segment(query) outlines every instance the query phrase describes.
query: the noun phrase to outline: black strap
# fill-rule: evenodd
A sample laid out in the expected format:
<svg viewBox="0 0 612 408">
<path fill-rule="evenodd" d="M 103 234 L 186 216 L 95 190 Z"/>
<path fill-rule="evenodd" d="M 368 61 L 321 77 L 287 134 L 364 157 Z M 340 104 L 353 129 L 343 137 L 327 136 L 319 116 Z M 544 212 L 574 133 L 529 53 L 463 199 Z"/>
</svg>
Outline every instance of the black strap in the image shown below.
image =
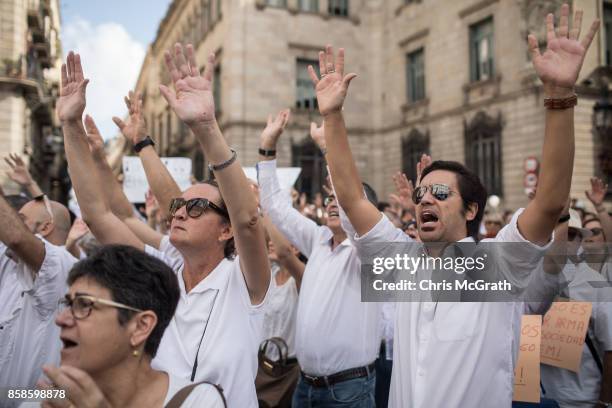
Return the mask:
<svg viewBox="0 0 612 408">
<path fill-rule="evenodd" d="M 602 362 L 596 350 L 592 340 L 589 335 L 587 330 L 587 332 L 585 340 L 585 342 L 591 353 L 600 372 L 603 376 L 603 367 Z"/>
<path fill-rule="evenodd" d="M 165 408 L 180 408 L 185 401 L 196 387 L 202 384 L 207 384 L 212 385 L 216 389 L 220 396 L 223 402 L 223 407 L 227 408 L 227 404 L 222 387 L 219 385 L 206 381 L 202 381 L 200 382 L 191 384 L 184 387 L 177 392 L 168 403 Z"/>
<path fill-rule="evenodd" d="M 214 297 L 213 302 L 210 313 L 207 320 L 199 343 L 194 362 L 192 369 L 191 379 L 192 383 L 194 381 L 197 370 L 198 364 L 198 357 L 201 346 L 209 321 L 211 320 L 214 307 L 219 290 L 217 290 Z"/>
</svg>

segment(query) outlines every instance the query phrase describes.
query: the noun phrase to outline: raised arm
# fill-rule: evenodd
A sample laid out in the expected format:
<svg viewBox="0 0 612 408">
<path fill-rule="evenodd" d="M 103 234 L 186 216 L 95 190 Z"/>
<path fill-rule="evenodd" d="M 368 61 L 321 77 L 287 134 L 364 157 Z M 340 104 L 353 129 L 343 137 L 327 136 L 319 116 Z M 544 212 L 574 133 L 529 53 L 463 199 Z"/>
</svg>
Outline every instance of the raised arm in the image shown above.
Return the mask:
<svg viewBox="0 0 612 408">
<path fill-rule="evenodd" d="M 177 184 L 163 163 L 152 145 L 147 145 L 137 152 L 140 158 L 150 187 L 158 201 L 163 218 L 167 219 L 169 216 L 170 201 L 174 198 L 180 197 L 182 192 Z M 128 96 L 124 98 L 129 114 L 128 120 L 124 123 L 120 118 L 113 117 L 113 121 L 118 126 L 125 138 L 135 146 L 146 139 L 147 135 L 147 128 L 145 118 L 142 109 L 142 99 L 140 94 L 134 94 L 131 90 Z"/>
<path fill-rule="evenodd" d="M 292 207 L 291 203 L 280 186 L 276 169 L 276 154 L 269 153 L 265 155 L 260 153 L 259 162 L 257 166 L 259 187 L 261 192 L 261 206 L 275 226 L 284 236 L 304 254 L 309 258 L 318 233 L 319 228 L 316 223 Z M 266 127 L 261 133 L 259 145 L 262 151 L 276 152 L 277 143 L 289 120 L 289 110 L 282 110 L 275 117 L 269 116 Z"/>
<path fill-rule="evenodd" d="M 254 195 L 249 194 L 250 186 L 233 150 L 229 148 L 216 120 L 213 92 L 213 75 L 215 60 L 214 53 L 209 56 L 203 75 L 201 75 L 195 60 L 192 44 L 187 45 L 185 54 L 181 45 L 176 43 L 173 56 L 166 51 L 165 61 L 174 85 L 174 90 L 162 85 L 160 87 L 163 96 L 179 118 L 189 126 L 198 140 L 209 162 L 218 166 L 222 164 L 214 173 L 228 210 L 240 259 L 241 265 L 252 303 L 260 303 L 264 298 L 270 283 L 270 269 L 267 255 L 265 233 Z"/>
<path fill-rule="evenodd" d="M 100 191 L 114 215 L 126 224 L 130 229 L 142 242 L 155 248 L 159 248 L 162 237 L 162 235 L 150 227 L 135 216 L 133 207 L 127 198 L 120 185 L 117 181 L 108 161 L 104 149 L 103 139 L 92 117 L 86 114 L 85 119 L 85 126 L 87 133 L 87 140 L 89 144 L 96 170 L 98 179 L 101 183 L 101 187 Z"/>
<path fill-rule="evenodd" d="M 608 213 L 603 203 L 608 187 L 608 185 L 603 183 L 602 179 L 596 178 L 591 178 L 591 191 L 585 191 L 586 196 L 590 200 L 594 207 L 600 222 L 604 231 L 604 233 L 607 242 L 612 242 L 612 218 Z"/>
<path fill-rule="evenodd" d="M 529 35 L 528 39 L 530 51 L 534 67 L 543 84 L 545 98 L 552 99 L 553 108 L 546 109 L 545 124 L 545 132 L 542 155 L 542 163 L 536 195 L 518 219 L 518 227 L 524 237 L 533 243 L 541 245 L 548 242 L 560 216 L 570 191 L 573 167 L 575 142 L 574 137 L 574 110 L 570 99 L 575 97 L 574 88 L 587 51 L 599 27 L 599 20 L 594 21 L 582 41 L 578 41 L 581 25 L 582 11 L 576 11 L 572 27 L 569 31 L 569 6 L 565 3 L 561 9 L 561 16 L 557 35 L 555 31 L 553 14 L 546 16 L 547 38 L 547 50 L 541 55 L 535 35 Z M 555 104 L 560 104 L 563 108 L 559 109 Z"/>
<path fill-rule="evenodd" d="M 67 59 L 67 63 L 62 65 L 60 96 L 56 106 L 58 117 L 61 123 L 64 136 L 66 154 L 71 178 L 84 220 L 98 240 L 104 244 L 125 244 L 144 250 L 144 245 L 111 211 L 109 205 L 102 192 L 101 184 L 88 143 L 85 130 L 82 121 L 82 117 L 86 102 L 86 88 L 88 80 L 84 78 L 81 64 L 80 55 L 69 52 Z"/>
<path fill-rule="evenodd" d="M 4 158 L 5 161 L 9 166 L 11 170 L 7 173 L 8 177 L 26 190 L 31 197 L 38 197 L 43 195 L 43 191 L 32 177 L 26 165 L 19 155 L 15 153 Z"/>
<path fill-rule="evenodd" d="M 321 79 L 318 78 L 312 66 L 308 67 L 309 73 L 316 89 L 317 98 L 320 112 L 324 119 L 325 138 L 327 147 L 327 160 L 338 201 L 354 227 L 358 235 L 363 235 L 373 228 L 378 222 L 382 216 L 376 207 L 364 197 L 362 184 L 351 152 L 344 120 L 342 113 L 342 108 L 351 80 L 356 77 L 355 73 L 344 76 L 344 50 L 340 48 L 335 62 L 332 47 L 328 45 L 325 52 L 319 52 L 319 60 Z"/>
<path fill-rule="evenodd" d="M 0 241 L 2 242 L 16 254 L 18 258 L 24 262 L 34 272 L 38 271 L 42 265 L 46 254 L 44 243 L 39 239 L 30 231 L 17 213 L 8 203 L 5 199 L 2 188 L 0 186 Z M 35 273 L 31 278 L 35 279 Z"/>
<path fill-rule="evenodd" d="M 299 292 L 303 275 L 304 274 L 305 266 L 294 252 L 294 251 L 289 241 L 274 225 L 271 221 L 268 216 L 264 216 L 263 218 L 266 229 L 274 246 L 274 251 L 276 255 L 278 263 L 289 272 L 290 275 L 295 279 L 297 290 Z"/>
</svg>

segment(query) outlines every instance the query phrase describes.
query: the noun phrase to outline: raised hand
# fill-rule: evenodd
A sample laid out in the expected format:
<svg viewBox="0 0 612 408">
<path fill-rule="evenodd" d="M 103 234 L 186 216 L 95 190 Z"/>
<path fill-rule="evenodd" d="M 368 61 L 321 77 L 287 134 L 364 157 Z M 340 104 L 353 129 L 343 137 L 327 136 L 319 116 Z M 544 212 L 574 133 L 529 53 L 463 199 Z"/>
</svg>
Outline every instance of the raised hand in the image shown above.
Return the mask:
<svg viewBox="0 0 612 408">
<path fill-rule="evenodd" d="M 150 188 L 146 193 L 145 196 L 145 213 L 148 219 L 155 217 L 159 210 L 159 205 L 157 200 Z"/>
<path fill-rule="evenodd" d="M 4 158 L 5 162 L 7 163 L 11 170 L 7 172 L 8 177 L 13 181 L 21 186 L 26 187 L 32 184 L 33 180 L 28 170 L 26 165 L 18 154 L 14 153 Z"/>
<path fill-rule="evenodd" d="M 201 75 L 195 60 L 193 46 L 188 44 L 185 51 L 180 43 L 175 43 L 173 56 L 167 50 L 164 55 L 166 65 L 174 85 L 174 90 L 160 84 L 160 90 L 163 96 L 179 118 L 189 126 L 211 123 L 215 121 L 215 107 L 213 93 L 213 73 L 215 61 L 215 55 L 210 53 L 203 75 Z"/>
<path fill-rule="evenodd" d="M 591 187 L 591 191 L 585 191 L 586 196 L 591 202 L 595 208 L 600 207 L 603 203 L 606 194 L 608 189 L 608 185 L 604 183 L 601 179 L 597 178 L 590 178 Z"/>
<path fill-rule="evenodd" d="M 68 234 L 67 238 L 67 242 L 77 242 L 81 238 L 86 235 L 89 231 L 89 227 L 81 218 L 77 218 L 74 222 Z"/>
<path fill-rule="evenodd" d="M 414 208 L 414 204 L 412 200 L 412 196 L 414 189 L 412 181 L 407 179 L 406 175 L 401 172 L 397 172 L 393 177 L 393 179 L 396 191 L 396 194 L 391 194 L 389 198 L 393 197 L 392 200 L 397 202 L 403 210 L 409 210 Z"/>
<path fill-rule="evenodd" d="M 260 146 L 262 149 L 271 150 L 275 149 L 279 138 L 288 123 L 290 116 L 290 109 L 280 110 L 274 119 L 271 114 L 268 117 L 267 124 L 260 137 Z"/>
<path fill-rule="evenodd" d="M 310 129 L 310 136 L 321 151 L 326 151 L 326 146 L 324 128 L 324 122 L 319 128 L 315 122 L 311 122 Z"/>
<path fill-rule="evenodd" d="M 85 115 L 85 127 L 87 136 L 87 140 L 91 151 L 94 155 L 105 155 L 104 146 L 104 141 L 93 119 L 90 115 Z"/>
<path fill-rule="evenodd" d="M 536 37 L 531 34 L 527 38 L 534 67 L 539 77 L 543 83 L 546 94 L 550 97 L 564 97 L 571 96 L 587 51 L 599 27 L 599 19 L 593 22 L 588 32 L 580 42 L 579 39 L 582 21 L 582 10 L 576 10 L 571 30 L 569 28 L 569 6 L 565 3 L 561 9 L 558 31 L 555 34 L 554 19 L 553 13 L 546 16 L 547 40 L 547 50 L 541 55 Z"/>
<path fill-rule="evenodd" d="M 432 157 L 426 154 L 422 154 L 422 155 L 419 162 L 418 161 L 417 166 L 416 173 L 417 171 L 416 183 L 417 187 L 420 183 L 420 181 L 423 170 L 427 167 L 432 164 Z"/>
<path fill-rule="evenodd" d="M 58 117 L 61 122 L 74 121 L 81 121 L 86 104 L 86 88 L 89 80 L 84 78 L 83 71 L 79 54 L 74 54 L 71 50 L 67 57 L 67 62 L 61 66 L 61 79 L 60 96 L 57 101 L 56 106 Z"/>
<path fill-rule="evenodd" d="M 121 131 L 124 137 L 134 145 L 145 139 L 147 135 L 147 128 L 145 118 L 142 109 L 142 98 L 140 94 L 129 91 L 129 95 L 123 98 L 128 109 L 129 115 L 127 122 L 125 123 L 118 117 L 111 118 Z"/>
<path fill-rule="evenodd" d="M 321 78 L 318 78 L 313 67 L 309 66 L 308 71 L 315 87 L 320 114 L 324 116 L 334 112 L 341 111 L 350 83 L 357 75 L 352 72 L 344 76 L 344 49 L 340 47 L 336 59 L 331 45 L 327 45 L 325 52 L 319 52 L 319 63 Z"/>
</svg>

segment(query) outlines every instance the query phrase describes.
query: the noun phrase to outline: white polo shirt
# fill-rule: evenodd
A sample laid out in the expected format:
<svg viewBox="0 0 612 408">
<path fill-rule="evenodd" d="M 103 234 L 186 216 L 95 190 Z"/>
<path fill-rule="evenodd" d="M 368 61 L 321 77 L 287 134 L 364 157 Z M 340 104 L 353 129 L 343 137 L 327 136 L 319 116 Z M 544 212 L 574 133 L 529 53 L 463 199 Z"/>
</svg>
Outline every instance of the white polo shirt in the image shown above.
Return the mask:
<svg viewBox="0 0 612 408">
<path fill-rule="evenodd" d="M 257 351 L 262 340 L 262 330 L 264 306 L 266 300 L 255 306 L 251 305 L 249 294 L 240 266 L 238 257 L 232 261 L 223 259 L 210 274 L 187 293 L 182 275 L 183 269 L 182 261 L 175 256 L 177 252 L 166 236 L 159 247 L 166 252 L 161 252 L 147 245 L 146 252 L 162 260 L 172 267 L 177 275 L 180 289 L 180 297 L 176 312 L 164 334 L 156 356 L 152 363 L 153 367 L 185 379 L 191 379 L 194 363 L 197 355 L 198 364 L 194 382 L 205 380 L 222 386 L 229 407 L 258 408 L 254 383 L 257 371 Z"/>
<path fill-rule="evenodd" d="M 8 387 L 35 388 L 36 383 L 42 374 L 42 364 L 59 364 L 61 344 L 59 337 L 59 330 L 54 321 L 59 299 L 67 293 L 66 279 L 69 271 L 77 260 L 62 247 L 55 246 L 43 240 L 45 247 L 45 257 L 35 280 L 32 279 L 32 272 L 26 264 L 13 255 L 9 256 L 6 245 L 0 245 L 0 388 Z"/>
<path fill-rule="evenodd" d="M 382 303 L 361 303 L 361 265 L 356 249 L 348 239 L 332 250 L 331 246 L 332 232 L 328 227 L 318 225 L 294 209 L 285 193 L 281 190 L 276 173 L 276 160 L 259 162 L 257 166 L 262 208 L 267 212 L 274 224 L 294 246 L 308 258 L 301 284 L 298 304 L 296 330 L 296 353 L 300 366 L 305 373 L 318 376 L 329 375 L 352 368 L 365 366 L 375 361 L 378 355 L 381 339 L 380 321 Z"/>
<path fill-rule="evenodd" d="M 474 302 L 402 302 L 397 304 L 397 310 L 394 341 L 393 367 L 389 406 L 395 408 L 494 407 L 510 407 L 513 393 L 513 373 L 521 320 L 525 305 L 521 302 L 478 303 Z M 526 245 L 517 246 L 511 251 L 500 251 L 497 268 L 500 278 L 508 279 L 516 287 L 525 288 L 531 279 L 531 273 L 538 268 L 545 251 L 549 246 L 539 247 L 524 239 L 517 229 L 517 219 L 522 209 L 514 215 L 511 222 L 499 232 L 496 238 L 483 240 L 489 242 L 522 242 Z M 373 247 L 384 252 L 384 245 L 368 245 L 374 243 L 414 241 L 384 217 L 367 233 L 360 237 L 351 234 L 357 248 L 365 256 L 386 256 L 382 253 L 371 253 Z M 347 225 L 347 220 L 343 218 L 343 225 Z M 415 254 L 419 247 L 415 245 Z"/>
<path fill-rule="evenodd" d="M 562 272 L 570 285 L 563 291 L 565 296 L 577 301 L 592 301 L 592 315 L 589 322 L 588 333 L 599 356 L 599 360 L 603 361 L 604 353 L 612 350 L 612 296 L 612 287 L 594 288 L 590 282 L 606 282 L 605 278 L 598 272 L 590 268 L 586 262 L 574 263 L 568 262 Z M 543 396 L 554 399 L 564 408 L 572 408 L 593 407 L 599 399 L 602 375 L 586 343 L 583 348 L 579 373 L 543 364 L 541 366 L 541 380 L 545 392 Z"/>
</svg>

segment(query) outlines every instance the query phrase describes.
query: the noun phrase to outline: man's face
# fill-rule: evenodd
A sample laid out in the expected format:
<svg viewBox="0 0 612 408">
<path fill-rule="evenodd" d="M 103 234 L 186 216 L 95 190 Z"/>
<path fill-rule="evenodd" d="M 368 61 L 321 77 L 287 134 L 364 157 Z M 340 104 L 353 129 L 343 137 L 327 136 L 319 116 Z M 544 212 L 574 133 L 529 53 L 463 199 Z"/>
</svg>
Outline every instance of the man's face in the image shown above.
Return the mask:
<svg viewBox="0 0 612 408">
<path fill-rule="evenodd" d="M 222 250 L 224 245 L 221 239 L 223 234 L 223 239 L 230 239 L 226 236 L 231 229 L 227 221 L 219 214 L 208 207 L 198 218 L 189 217 L 185 205 L 177 210 L 171 222 L 170 235 L 170 241 L 177 249 L 186 248 L 208 248 L 212 246 L 219 246 Z M 186 200 L 197 198 L 205 198 L 220 207 L 221 200 L 219 192 L 216 187 L 206 184 L 197 184 L 186 190 L 181 196 Z"/>
<path fill-rule="evenodd" d="M 333 231 L 337 229 L 341 228 L 341 224 L 339 214 L 339 208 L 335 196 L 330 195 L 325 198 L 325 207 L 327 215 L 327 221 L 326 225 Z"/>
<path fill-rule="evenodd" d="M 472 219 L 476 216 L 473 211 L 468 211 L 468 214 L 464 215 L 463 210 L 463 203 L 460 195 L 457 183 L 457 176 L 452 172 L 444 170 L 435 170 L 425 176 L 421 181 L 420 186 L 425 186 L 429 188 L 418 205 L 416 205 L 416 211 L 418 230 L 418 235 L 423 242 L 454 242 L 467 237 L 466 216 Z M 434 197 L 431 192 L 431 186 L 434 184 L 443 184 L 449 186 L 449 192 L 448 197 L 444 200 L 439 200 Z"/>
<path fill-rule="evenodd" d="M 583 239 L 582 244 L 583 248 L 586 253 L 602 253 L 606 246 L 605 239 L 601 223 L 597 220 L 593 220 L 585 223 L 584 228 L 591 230 L 592 236 Z"/>
<path fill-rule="evenodd" d="M 56 323 L 60 328 L 60 338 L 63 344 L 61 352 L 61 364 L 73 366 L 82 369 L 91 375 L 116 365 L 131 355 L 130 336 L 130 330 L 127 324 L 123 326 L 119 324 L 117 308 L 102 305 L 94 304 L 88 316 L 81 319 L 75 319 L 70 309 L 66 308 L 56 316 Z M 107 300 L 113 300 L 110 291 L 88 278 L 79 278 L 71 285 L 68 292 L 69 296 L 73 298 L 78 294 L 87 295 Z"/>
</svg>

